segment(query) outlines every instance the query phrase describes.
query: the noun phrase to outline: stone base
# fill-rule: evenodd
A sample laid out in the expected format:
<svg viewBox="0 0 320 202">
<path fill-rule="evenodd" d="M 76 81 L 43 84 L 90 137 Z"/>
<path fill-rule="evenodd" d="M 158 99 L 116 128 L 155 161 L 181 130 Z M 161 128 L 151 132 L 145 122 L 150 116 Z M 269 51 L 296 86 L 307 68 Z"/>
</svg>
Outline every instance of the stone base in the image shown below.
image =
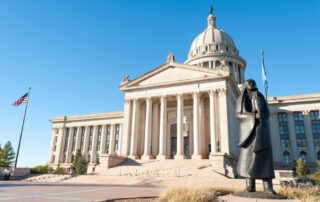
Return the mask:
<svg viewBox="0 0 320 202">
<path fill-rule="evenodd" d="M 163 155 L 159 155 L 155 158 L 158 160 L 164 160 L 169 159 L 167 155 L 161 154 Z"/>
<path fill-rule="evenodd" d="M 211 161 L 213 170 L 216 172 L 228 177 L 235 178 L 237 174 L 236 173 L 237 159 L 238 161 L 237 157 L 234 156 L 229 154 L 223 153 L 213 153 L 215 154 L 210 154 L 210 157 L 209 157 Z"/>
<path fill-rule="evenodd" d="M 295 199 L 291 199 L 281 195 L 275 194 L 269 194 L 262 192 L 251 192 L 249 193 L 243 192 L 232 195 L 226 195 L 218 197 L 216 201 L 221 202 L 281 202 L 288 201 L 293 202 L 297 202 L 301 200 Z"/>
<path fill-rule="evenodd" d="M 140 159 L 140 156 L 138 155 L 129 155 L 128 158 L 135 159 Z"/>
<path fill-rule="evenodd" d="M 177 154 L 174 156 L 174 160 L 182 160 L 186 158 L 184 154 Z"/>
<path fill-rule="evenodd" d="M 155 157 L 151 155 L 143 155 L 141 158 L 141 160 L 148 160 L 155 159 Z"/>
<path fill-rule="evenodd" d="M 192 157 L 193 160 L 200 160 L 205 158 L 200 154 L 193 154 Z"/>
<path fill-rule="evenodd" d="M 110 168 L 118 165 L 126 160 L 127 158 L 123 156 L 112 155 L 106 154 L 101 154 L 100 160 L 100 164 L 98 166 L 94 166 L 94 163 L 93 166 L 89 165 L 88 168 L 88 173 L 89 173 L 93 172 L 92 168 L 95 167 L 94 170 L 94 172 L 98 172 L 106 170 Z"/>
</svg>

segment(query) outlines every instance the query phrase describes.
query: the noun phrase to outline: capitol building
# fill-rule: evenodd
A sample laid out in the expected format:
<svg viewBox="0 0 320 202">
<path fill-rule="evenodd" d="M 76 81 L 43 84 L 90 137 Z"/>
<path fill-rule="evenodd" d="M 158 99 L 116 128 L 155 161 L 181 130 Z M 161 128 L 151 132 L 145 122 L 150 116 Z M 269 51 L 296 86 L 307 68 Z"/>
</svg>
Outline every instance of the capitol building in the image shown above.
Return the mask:
<svg viewBox="0 0 320 202">
<path fill-rule="evenodd" d="M 168 54 L 166 63 L 136 78 L 129 80 L 128 76 L 124 76 L 119 88 L 124 94 L 124 110 L 120 112 L 112 112 L 93 114 L 57 117 L 52 119 L 52 133 L 48 161 L 48 165 L 54 167 L 70 167 L 78 148 L 85 155 L 89 164 L 89 169 L 103 165 L 104 159 L 120 157 L 134 159 L 164 161 L 168 159 L 179 161 L 188 161 L 206 159 L 211 160 L 213 167 L 225 169 L 225 173 L 233 173 L 236 166 L 240 150 L 238 146 L 239 130 L 239 123 L 236 116 L 236 101 L 242 90 L 245 79 L 246 61 L 239 55 L 239 51 L 230 35 L 218 28 L 216 24 L 216 17 L 211 13 L 207 19 L 207 28 L 195 38 L 184 63 L 175 62 L 173 53 Z M 273 152 L 274 165 L 276 169 L 290 169 L 294 160 L 301 158 L 305 159 L 308 166 L 313 167 L 320 158 L 320 93 L 316 94 L 298 95 L 268 98 L 270 114 L 269 118 Z"/>
</svg>

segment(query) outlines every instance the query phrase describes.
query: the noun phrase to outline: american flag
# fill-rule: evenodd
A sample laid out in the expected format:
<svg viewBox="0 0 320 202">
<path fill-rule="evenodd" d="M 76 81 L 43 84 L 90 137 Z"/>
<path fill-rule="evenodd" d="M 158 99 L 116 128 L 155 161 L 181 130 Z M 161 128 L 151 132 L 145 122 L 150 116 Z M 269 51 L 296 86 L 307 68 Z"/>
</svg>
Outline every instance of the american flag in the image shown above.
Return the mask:
<svg viewBox="0 0 320 202">
<path fill-rule="evenodd" d="M 27 93 L 13 103 L 12 105 L 17 107 L 22 103 L 27 103 L 28 97 L 28 93 Z"/>
</svg>

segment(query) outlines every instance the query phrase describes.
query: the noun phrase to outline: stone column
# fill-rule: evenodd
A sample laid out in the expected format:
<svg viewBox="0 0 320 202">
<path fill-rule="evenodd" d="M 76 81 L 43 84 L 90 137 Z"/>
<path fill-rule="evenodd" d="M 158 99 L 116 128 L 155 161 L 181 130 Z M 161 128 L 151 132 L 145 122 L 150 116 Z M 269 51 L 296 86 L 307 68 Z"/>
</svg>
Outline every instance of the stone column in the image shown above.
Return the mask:
<svg viewBox="0 0 320 202">
<path fill-rule="evenodd" d="M 161 102 L 160 107 L 160 123 L 159 140 L 159 153 L 157 157 L 157 159 L 161 160 L 169 158 L 168 157 L 166 154 L 166 132 L 167 114 L 166 116 L 167 101 L 165 96 L 161 96 L 160 101 Z"/>
<path fill-rule="evenodd" d="M 66 152 L 66 161 L 64 162 L 68 163 L 71 163 L 72 147 L 73 142 L 73 138 L 74 128 L 70 127 L 69 130 L 69 135 L 67 149 L 65 152 Z"/>
<path fill-rule="evenodd" d="M 52 128 L 52 131 L 50 144 L 49 153 L 48 160 L 48 164 L 52 164 L 52 158 L 55 152 L 56 151 L 53 151 L 54 146 L 55 142 L 55 140 L 56 128 Z"/>
<path fill-rule="evenodd" d="M 90 130 L 90 126 L 86 126 L 85 129 L 84 145 L 83 150 L 83 154 L 85 157 L 86 159 L 88 155 L 89 136 Z"/>
<path fill-rule="evenodd" d="M 184 145 L 183 128 L 183 117 L 184 113 L 183 98 L 183 94 L 179 94 L 181 93 L 177 94 L 177 153 L 174 158 L 175 159 L 183 159 L 185 158 L 184 151 Z"/>
<path fill-rule="evenodd" d="M 106 152 L 106 147 L 105 149 L 106 143 L 106 133 L 107 125 L 102 125 L 101 138 L 101 154 L 105 154 Z"/>
<path fill-rule="evenodd" d="M 151 151 L 150 153 L 151 141 L 152 117 L 152 101 L 151 97 L 147 97 L 146 100 L 146 113 L 145 128 L 145 132 L 144 153 L 142 159 L 147 160 L 151 159 Z"/>
<path fill-rule="evenodd" d="M 81 127 L 77 127 L 76 143 L 75 148 L 75 152 L 79 151 L 77 150 L 80 149 L 81 134 L 81 130 L 82 128 Z"/>
<path fill-rule="evenodd" d="M 200 144 L 200 132 L 199 115 L 200 115 L 199 110 L 199 92 L 194 92 L 193 95 L 193 134 L 194 142 L 193 140 L 194 145 L 192 159 L 201 159 Z"/>
<path fill-rule="evenodd" d="M 125 99 L 124 102 L 125 102 L 124 111 L 124 120 L 122 136 L 122 140 L 121 144 L 123 144 L 123 147 L 121 147 L 120 154 L 126 156 L 129 154 L 130 148 L 131 130 L 132 107 L 131 100 L 129 99 Z"/>
<path fill-rule="evenodd" d="M 151 152 L 153 156 L 156 156 L 158 154 L 158 150 L 159 146 L 158 147 L 159 141 L 158 137 L 159 131 L 159 103 L 154 103 L 153 109 L 152 128 L 151 148 Z"/>
<path fill-rule="evenodd" d="M 296 140 L 295 125 L 294 121 L 293 112 L 288 112 L 287 114 L 288 116 L 287 121 L 288 119 L 288 124 L 289 136 L 292 153 L 291 155 L 293 160 L 297 160 L 298 158 L 297 144 Z"/>
<path fill-rule="evenodd" d="M 211 151 L 210 155 L 214 155 L 212 154 L 216 153 L 216 135 L 215 114 L 216 114 L 215 107 L 215 95 L 216 91 L 215 90 L 211 90 L 209 91 L 210 107 L 210 135 Z"/>
<path fill-rule="evenodd" d="M 310 110 L 304 110 L 303 112 L 303 116 L 304 122 L 305 132 L 308 148 L 308 157 L 309 155 L 308 161 L 311 162 L 315 162 L 317 161 L 316 156 L 316 151 L 314 147 L 314 144 L 312 130 L 312 125 L 310 115 Z"/>
<path fill-rule="evenodd" d="M 116 154 L 120 156 L 121 155 L 120 151 L 121 153 L 122 143 L 122 138 L 123 128 L 123 124 L 119 124 L 119 130 L 118 145 L 118 149 L 114 152 L 116 152 Z"/>
<path fill-rule="evenodd" d="M 115 153 L 115 147 L 114 149 L 115 141 L 115 134 L 116 130 L 115 129 L 116 125 L 114 124 L 111 125 L 110 134 L 109 147 L 108 151 L 109 149 L 109 154 L 112 155 L 116 154 Z"/>
<path fill-rule="evenodd" d="M 62 163 L 61 157 L 63 152 L 64 146 L 65 132 L 65 128 L 63 127 L 64 128 L 59 128 L 58 138 L 57 142 L 57 146 L 55 160 L 55 164 L 60 165 L 58 164 Z"/>
<path fill-rule="evenodd" d="M 130 149 L 130 158 L 136 159 L 138 158 L 137 151 L 137 141 L 138 123 L 138 117 L 139 107 L 138 100 L 136 99 L 133 100 L 132 118 L 131 136 Z"/>
<path fill-rule="evenodd" d="M 94 126 L 93 133 L 92 143 L 91 158 L 91 163 L 96 163 L 96 158 L 97 150 L 96 152 L 97 140 L 98 130 L 98 126 Z"/>
<path fill-rule="evenodd" d="M 221 151 L 224 153 L 230 154 L 229 141 L 228 119 L 227 93 L 227 89 L 223 88 L 219 89 L 218 88 L 219 98 L 219 110 L 220 128 L 220 135 L 221 141 L 220 139 Z"/>
</svg>

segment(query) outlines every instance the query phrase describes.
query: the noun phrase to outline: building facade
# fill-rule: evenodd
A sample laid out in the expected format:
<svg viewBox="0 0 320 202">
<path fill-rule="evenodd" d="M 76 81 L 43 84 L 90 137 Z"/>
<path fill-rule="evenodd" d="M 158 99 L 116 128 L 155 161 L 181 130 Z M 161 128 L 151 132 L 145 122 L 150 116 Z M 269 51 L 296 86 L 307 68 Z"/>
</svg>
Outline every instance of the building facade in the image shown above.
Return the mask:
<svg viewBox="0 0 320 202">
<path fill-rule="evenodd" d="M 216 26 L 216 19 L 214 15 L 210 14 L 207 20 L 208 24 L 207 28 L 193 40 L 186 63 L 176 63 L 172 54 L 168 55 L 166 63 L 132 80 L 124 76 L 119 88 L 125 95 L 123 112 L 118 112 L 73 116 L 57 117 L 52 120 L 52 132 L 48 165 L 55 167 L 60 166 L 69 167 L 75 156 L 76 151 L 80 149 L 86 157 L 91 166 L 95 166 L 100 160 L 100 155 L 105 154 L 123 156 L 134 159 L 156 159 L 160 160 L 171 159 L 179 160 L 186 159 L 212 159 L 213 166 L 234 170 L 240 150 L 238 146 L 239 130 L 239 124 L 236 117 L 236 101 L 242 90 L 245 79 L 246 62 L 240 55 L 231 37 Z M 270 113 L 270 126 L 273 145 L 274 165 L 278 168 L 289 168 L 293 161 L 300 157 L 304 159 L 312 166 L 320 157 L 320 122 L 319 118 L 320 102 L 320 94 L 304 95 L 268 98 Z"/>
</svg>

